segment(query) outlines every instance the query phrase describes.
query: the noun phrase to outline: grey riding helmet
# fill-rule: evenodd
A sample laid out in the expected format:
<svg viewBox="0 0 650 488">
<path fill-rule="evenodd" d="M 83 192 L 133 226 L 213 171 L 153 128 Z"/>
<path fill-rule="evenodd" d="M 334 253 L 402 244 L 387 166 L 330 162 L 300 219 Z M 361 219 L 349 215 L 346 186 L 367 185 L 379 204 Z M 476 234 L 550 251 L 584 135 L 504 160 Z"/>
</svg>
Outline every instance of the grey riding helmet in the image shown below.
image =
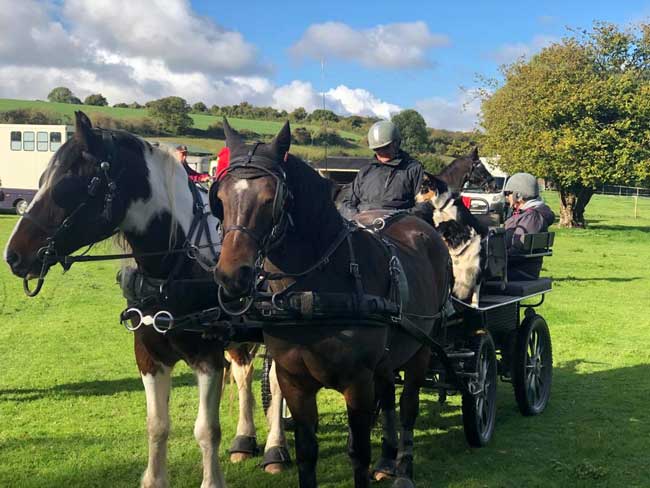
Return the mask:
<svg viewBox="0 0 650 488">
<path fill-rule="evenodd" d="M 532 199 L 539 196 L 539 186 L 536 178 L 532 175 L 528 173 L 514 173 L 508 180 L 504 188 L 504 192 L 510 192 L 514 194 L 516 198 L 526 200 Z"/>
<path fill-rule="evenodd" d="M 401 136 L 399 130 L 395 124 L 387 120 L 383 120 L 377 122 L 370 127 L 368 134 L 368 142 L 369 148 L 375 150 L 383 147 L 393 142 L 397 142 L 398 147 L 401 140 Z"/>
</svg>

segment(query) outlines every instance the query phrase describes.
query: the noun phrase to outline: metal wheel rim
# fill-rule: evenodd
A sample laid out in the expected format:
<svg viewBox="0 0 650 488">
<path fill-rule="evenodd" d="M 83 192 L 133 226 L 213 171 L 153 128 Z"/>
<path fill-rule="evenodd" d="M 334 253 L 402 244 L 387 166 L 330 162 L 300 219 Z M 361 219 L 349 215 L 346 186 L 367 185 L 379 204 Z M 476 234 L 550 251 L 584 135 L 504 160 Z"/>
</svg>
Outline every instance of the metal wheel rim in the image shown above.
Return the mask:
<svg viewBox="0 0 650 488">
<path fill-rule="evenodd" d="M 492 428 L 494 417 L 495 402 L 493 397 L 493 391 L 496 386 L 494 379 L 494 363 L 487 354 L 488 348 L 484 346 L 481 349 L 481 353 L 478 362 L 478 372 L 480 389 L 475 398 L 476 412 L 476 416 L 478 423 L 478 429 L 482 437 L 486 437 Z"/>
<path fill-rule="evenodd" d="M 548 369 L 550 365 L 548 363 L 548 348 L 541 337 L 539 330 L 534 327 L 531 331 L 526 343 L 525 374 L 524 384 L 526 397 L 531 408 L 538 409 L 545 403 L 548 392 Z"/>
<path fill-rule="evenodd" d="M 22 215 L 26 212 L 28 205 L 29 205 L 27 201 L 23 200 L 22 200 L 16 204 L 16 212 L 18 215 Z"/>
</svg>

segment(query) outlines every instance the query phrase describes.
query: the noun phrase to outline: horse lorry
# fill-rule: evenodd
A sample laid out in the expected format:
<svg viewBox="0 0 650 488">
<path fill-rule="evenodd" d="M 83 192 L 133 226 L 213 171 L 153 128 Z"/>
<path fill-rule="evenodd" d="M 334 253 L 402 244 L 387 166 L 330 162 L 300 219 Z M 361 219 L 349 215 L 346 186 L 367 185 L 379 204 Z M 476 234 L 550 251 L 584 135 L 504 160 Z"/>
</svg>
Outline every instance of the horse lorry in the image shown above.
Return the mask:
<svg viewBox="0 0 650 488">
<path fill-rule="evenodd" d="M 74 128 L 66 125 L 10 124 L 0 124 L 0 195 L 5 197 L 0 199 L 0 211 L 14 211 L 20 215 L 24 213 L 36 193 L 40 176 L 55 152 L 73 134 Z"/>
</svg>

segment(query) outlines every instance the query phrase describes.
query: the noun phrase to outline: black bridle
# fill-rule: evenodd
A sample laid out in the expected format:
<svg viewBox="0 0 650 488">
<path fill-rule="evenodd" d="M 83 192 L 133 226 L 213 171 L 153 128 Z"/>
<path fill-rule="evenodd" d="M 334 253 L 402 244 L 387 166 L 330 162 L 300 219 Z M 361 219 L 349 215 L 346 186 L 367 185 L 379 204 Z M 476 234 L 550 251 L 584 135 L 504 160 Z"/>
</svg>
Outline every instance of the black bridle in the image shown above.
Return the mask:
<svg viewBox="0 0 650 488">
<path fill-rule="evenodd" d="M 289 210 L 292 200 L 292 196 L 286 181 L 286 173 L 278 163 L 270 158 L 255 154 L 256 150 L 262 143 L 258 142 L 245 156 L 237 157 L 231 160 L 229 166 L 220 174 L 210 190 L 210 204 L 214 215 L 223 220 L 223 215 L 217 215 L 222 208 L 217 196 L 220 180 L 228 174 L 237 179 L 252 179 L 265 176 L 272 177 L 276 183 L 272 212 L 272 227 L 270 233 L 264 236 L 243 225 L 231 225 L 223 229 L 223 239 L 229 232 L 241 232 L 247 235 L 255 244 L 258 250 L 258 255 L 263 257 L 280 244 L 286 234 L 288 227 L 293 224 Z M 241 175 L 246 171 L 248 175 Z"/>
<path fill-rule="evenodd" d="M 127 253 L 86 256 L 93 244 L 81 255 L 59 254 L 57 250 L 57 240 L 62 240 L 72 227 L 82 210 L 86 208 L 97 195 L 102 188 L 105 190 L 103 205 L 99 211 L 97 220 L 110 225 L 112 230 L 103 238 L 107 238 L 118 233 L 117 225 L 113 223 L 113 204 L 118 191 L 118 183 L 124 172 L 123 168 L 114 179 L 110 172 L 116 161 L 115 137 L 113 131 L 97 128 L 101 132 L 106 154 L 105 158 L 100 159 L 85 151 L 82 154 L 83 159 L 95 165 L 95 171 L 89 179 L 84 197 L 79 203 L 74 205 L 69 215 L 56 227 L 43 223 L 27 212 L 24 216 L 38 227 L 46 236 L 46 246 L 39 249 L 37 255 L 42 264 L 36 287 L 32 291 L 29 287 L 29 278 L 23 278 L 23 289 L 27 296 L 32 297 L 36 296 L 42 288 L 46 274 L 51 266 L 60 263 L 66 272 L 76 262 L 86 262 L 174 255 L 179 255 L 178 260 L 168 278 L 168 282 L 174 279 L 186 257 L 197 262 L 204 269 L 211 272 L 213 264 L 199 254 L 200 249 L 209 248 L 216 263 L 217 254 L 210 235 L 203 201 L 196 186 L 188 180 L 194 203 L 193 208 L 194 216 L 184 245 L 179 248 L 143 253 Z M 208 243 L 204 245 L 198 244 L 205 233 Z M 54 190 L 53 198 L 58 206 L 67 206 L 56 201 Z M 80 180 L 79 176 L 71 176 Z"/>
<path fill-rule="evenodd" d="M 115 159 L 115 149 L 114 134 L 110 131 L 102 129 L 97 129 L 101 131 L 103 144 L 106 149 L 106 157 L 100 160 L 87 151 L 82 151 L 82 159 L 95 165 L 95 170 L 89 180 L 84 197 L 79 203 L 75 205 L 69 215 L 57 226 L 52 226 L 37 219 L 28 211 L 23 216 L 41 230 L 46 236 L 46 245 L 38 250 L 37 257 L 42 263 L 36 287 L 32 291 L 29 287 L 29 280 L 26 275 L 23 279 L 23 289 L 27 296 L 34 297 L 39 293 L 43 285 L 45 276 L 52 265 L 60 263 L 67 272 L 73 262 L 66 260 L 70 256 L 57 254 L 57 240 L 62 240 L 72 227 L 80 214 L 98 194 L 101 189 L 105 188 L 103 205 L 99 215 L 101 220 L 110 224 L 113 218 L 113 204 L 118 188 L 117 183 L 122 175 L 123 169 L 114 180 L 110 173 Z M 56 188 L 53 188 L 53 199 L 57 205 L 65 209 L 66 205 L 56 199 Z M 117 230 L 115 228 L 107 237 L 115 234 Z M 80 176 L 71 176 L 69 177 L 81 180 Z"/>
</svg>

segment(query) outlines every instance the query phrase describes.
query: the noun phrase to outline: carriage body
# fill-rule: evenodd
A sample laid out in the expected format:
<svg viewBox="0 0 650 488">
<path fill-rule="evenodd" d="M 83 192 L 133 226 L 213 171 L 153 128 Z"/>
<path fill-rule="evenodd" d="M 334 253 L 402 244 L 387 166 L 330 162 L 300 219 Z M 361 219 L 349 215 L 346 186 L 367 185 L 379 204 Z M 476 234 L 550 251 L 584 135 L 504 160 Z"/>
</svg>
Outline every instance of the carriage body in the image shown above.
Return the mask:
<svg viewBox="0 0 650 488">
<path fill-rule="evenodd" d="M 497 378 L 512 384 L 516 401 L 522 415 L 537 415 L 544 410 L 549 400 L 552 375 L 552 352 L 547 323 L 536 311 L 552 288 L 552 280 L 546 277 L 527 281 L 507 282 L 508 257 L 503 229 L 496 228 L 491 231 L 484 244 L 486 253 L 483 272 L 484 277 L 478 307 L 454 299 L 455 312 L 439 323 L 434 338 L 442 347 L 447 358 L 451 360 L 457 373 L 457 381 L 450 380 L 448 371 L 440 354 L 432 354 L 425 387 L 437 391 L 441 402 L 445 401 L 449 394 L 463 394 L 463 418 L 466 436 L 470 445 L 477 447 L 487 444 L 492 436 L 494 425 Z M 541 233 L 526 236 L 522 259 L 552 255 L 553 233 Z"/>
</svg>

